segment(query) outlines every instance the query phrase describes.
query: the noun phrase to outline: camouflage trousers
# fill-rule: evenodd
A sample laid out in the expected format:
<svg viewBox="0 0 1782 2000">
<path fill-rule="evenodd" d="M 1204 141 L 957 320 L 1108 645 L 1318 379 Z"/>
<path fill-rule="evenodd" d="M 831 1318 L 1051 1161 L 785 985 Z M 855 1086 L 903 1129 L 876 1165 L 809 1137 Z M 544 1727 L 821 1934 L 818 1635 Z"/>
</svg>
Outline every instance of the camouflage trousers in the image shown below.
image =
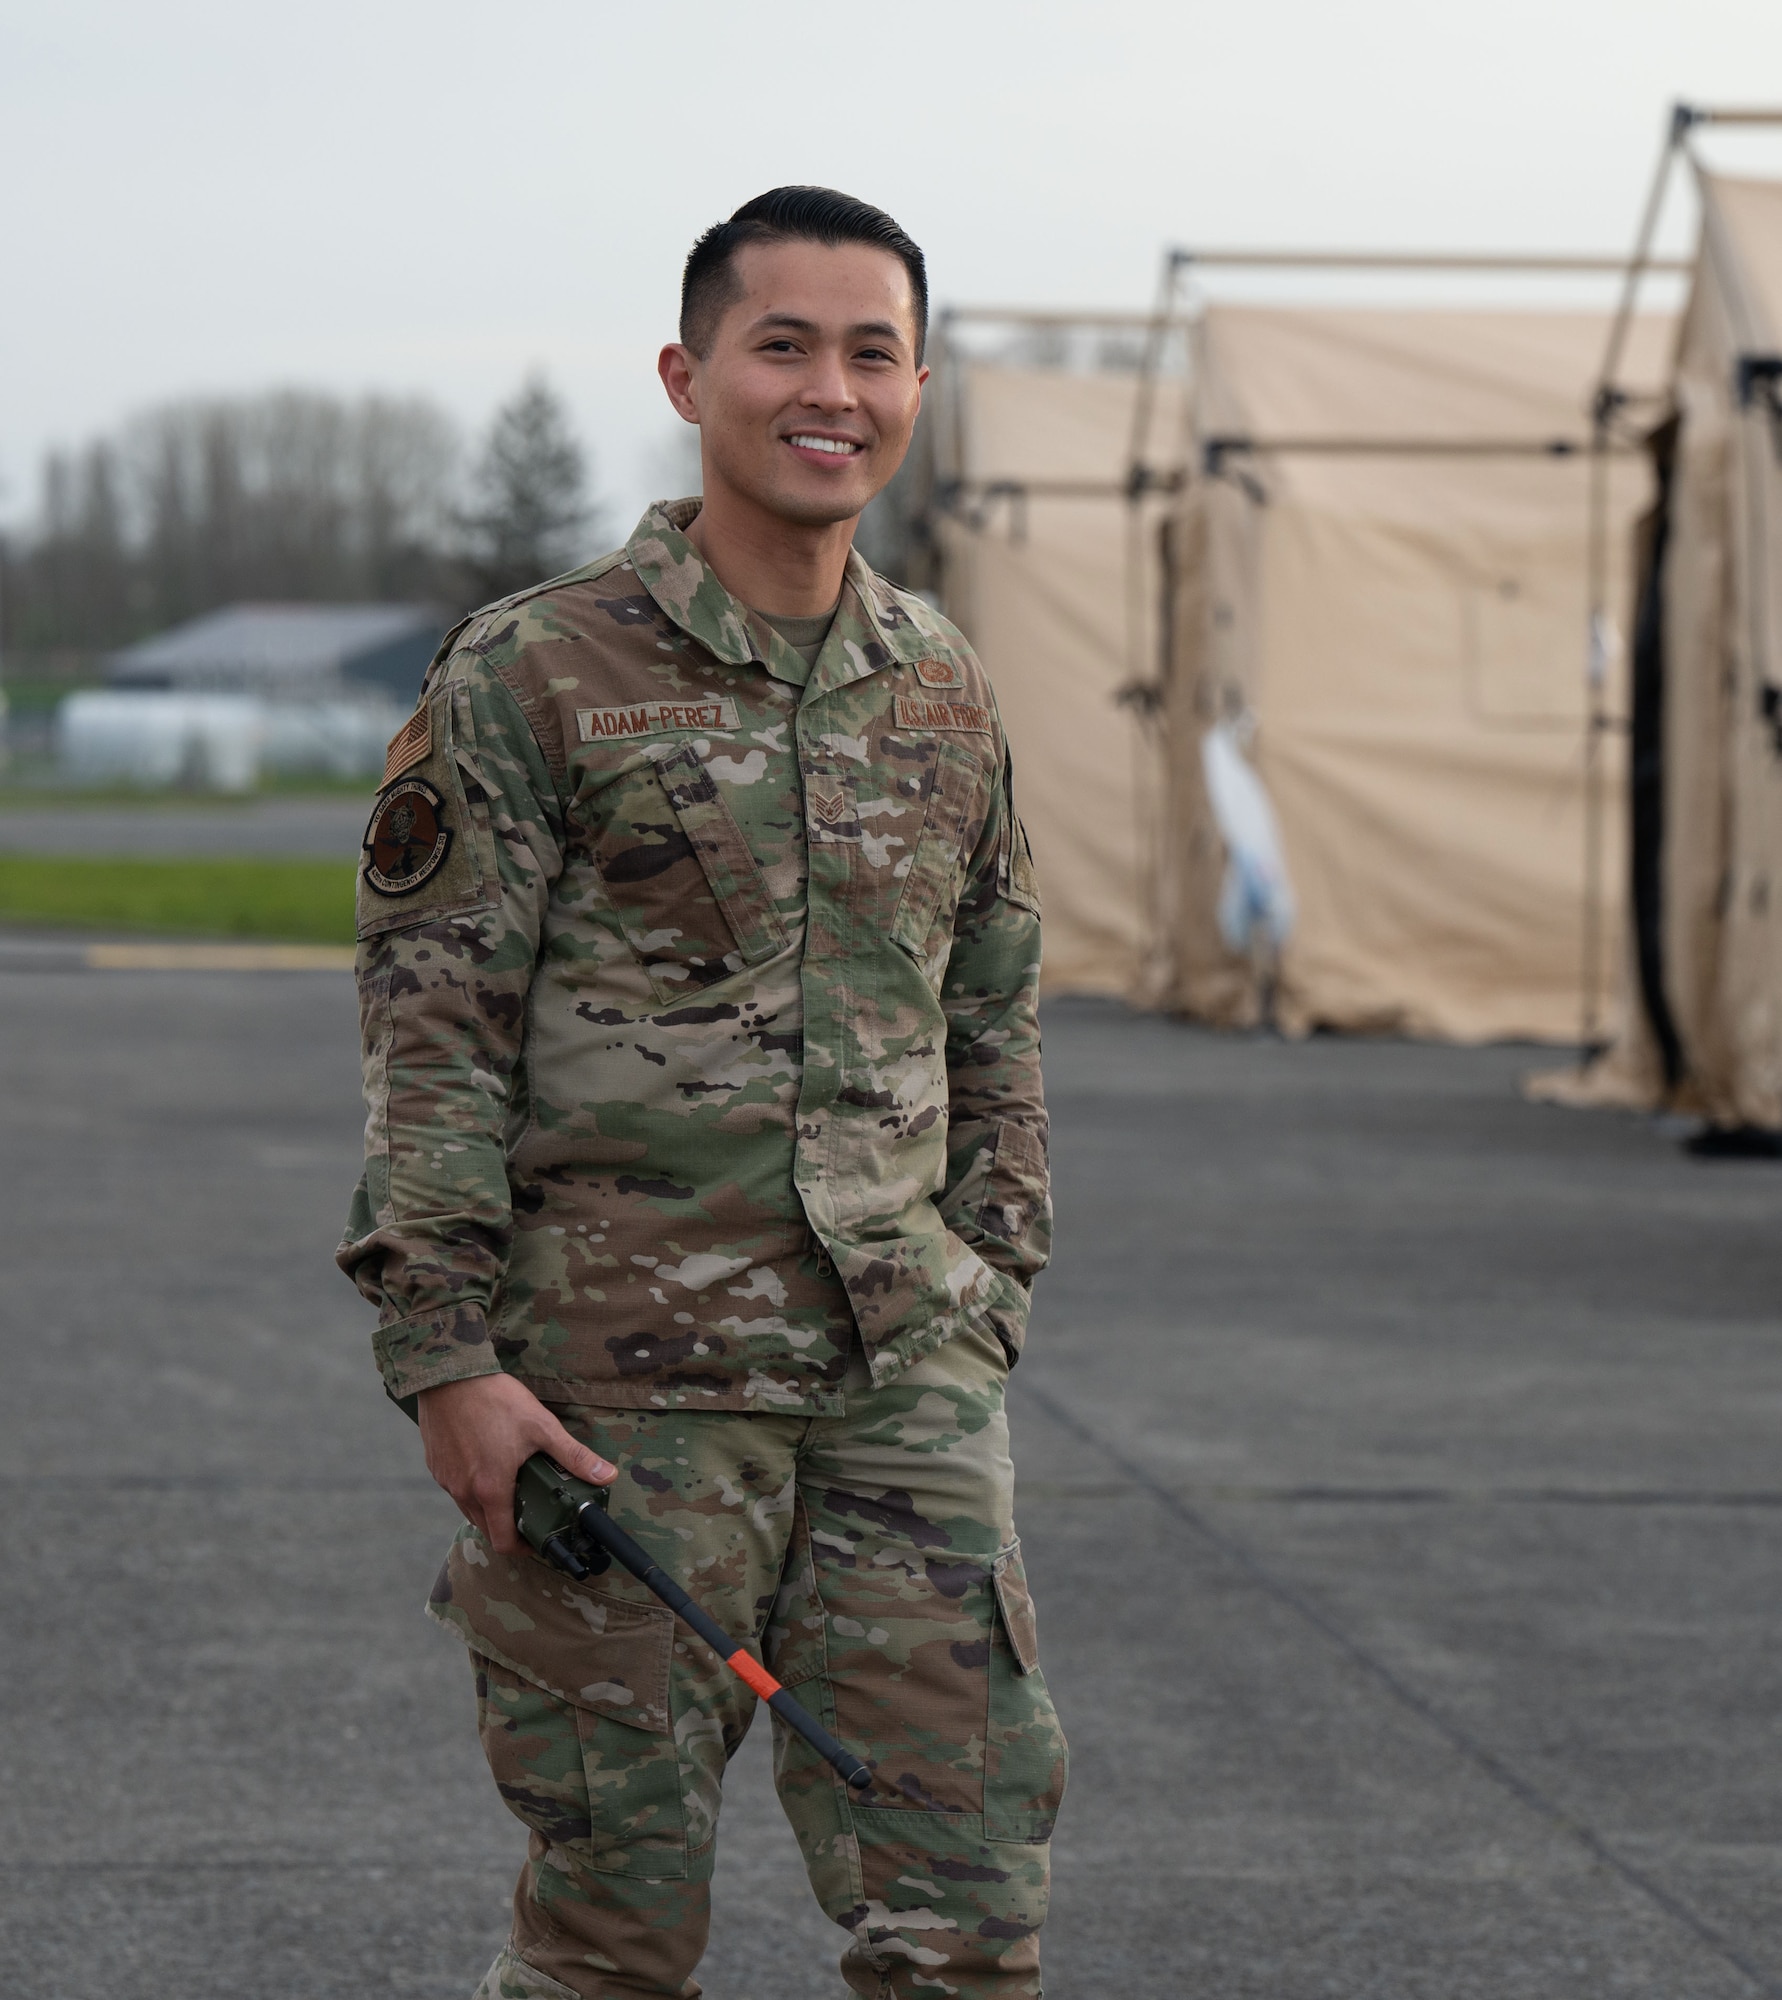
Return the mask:
<svg viewBox="0 0 1782 2000">
<path fill-rule="evenodd" d="M 1048 1842 L 1065 1781 L 1066 1746 L 1037 1661 L 1034 1619 L 1014 1530 L 1001 1348 L 991 1335 L 960 1337 L 876 1390 L 857 1359 L 840 1417 L 560 1408 L 568 1427 L 621 1467 L 610 1511 L 731 1633 L 753 1638 L 771 1671 L 874 1769 L 874 1788 L 861 1799 L 774 1716 L 774 1778 L 821 1907 L 851 1936 L 840 1966 L 850 1992 L 876 2000 L 1026 2000 L 1041 1993 L 1037 1937 L 1049 1890 Z M 479 1988 L 478 2000 L 602 2000 L 699 1995 L 722 1778 L 750 1723 L 756 1697 L 621 1571 L 576 1587 L 530 1558 L 500 1559 L 467 1528 L 455 1546 L 434 1607 L 472 1642 L 483 1745 L 504 1800 L 532 1832 L 510 1943 Z M 574 1602 L 566 1630 L 552 1625 L 562 1600 Z"/>
</svg>

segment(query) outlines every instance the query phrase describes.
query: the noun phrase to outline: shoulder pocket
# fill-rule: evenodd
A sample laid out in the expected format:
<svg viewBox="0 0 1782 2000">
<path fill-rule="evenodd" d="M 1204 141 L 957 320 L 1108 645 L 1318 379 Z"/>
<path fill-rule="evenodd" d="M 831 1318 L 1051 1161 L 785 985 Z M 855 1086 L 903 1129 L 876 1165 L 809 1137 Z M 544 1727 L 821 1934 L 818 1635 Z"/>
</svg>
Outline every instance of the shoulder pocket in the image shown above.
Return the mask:
<svg viewBox="0 0 1782 2000">
<path fill-rule="evenodd" d="M 1007 817 L 1010 830 L 1007 881 L 1002 885 L 1005 898 L 1027 909 L 1037 916 L 1042 914 L 1038 878 L 1025 829 L 1011 808 Z"/>
<path fill-rule="evenodd" d="M 1002 898 L 1027 909 L 1036 916 L 1042 915 L 1038 880 L 1029 842 L 1015 806 L 1012 754 L 1005 754 L 1003 773 L 1003 816 L 997 868 L 997 889 Z"/>
<path fill-rule="evenodd" d="M 493 906 L 499 890 L 488 800 L 475 776 L 475 736 L 468 689 L 455 682 L 437 691 L 403 732 L 406 736 L 425 715 L 427 753 L 380 790 L 362 842 L 356 906 L 356 928 L 359 939 Z"/>
</svg>

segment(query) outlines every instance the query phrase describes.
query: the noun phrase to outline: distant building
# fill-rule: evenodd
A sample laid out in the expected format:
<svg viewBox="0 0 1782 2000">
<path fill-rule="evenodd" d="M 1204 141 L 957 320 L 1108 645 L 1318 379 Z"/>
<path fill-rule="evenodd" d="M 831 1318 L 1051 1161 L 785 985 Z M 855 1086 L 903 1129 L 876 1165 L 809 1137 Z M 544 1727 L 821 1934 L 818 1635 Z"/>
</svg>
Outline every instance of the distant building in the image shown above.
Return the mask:
<svg viewBox="0 0 1782 2000">
<path fill-rule="evenodd" d="M 211 613 L 109 656 L 107 689 L 71 693 L 58 708 L 56 738 L 62 771 L 70 783 L 249 791 L 266 776 L 373 778 L 383 769 L 385 744 L 412 710 L 428 664 L 450 620 L 430 606 L 242 604 Z"/>
<path fill-rule="evenodd" d="M 109 685 L 118 689 L 254 695 L 272 702 L 335 702 L 358 699 L 411 708 L 427 665 L 451 621 L 432 606 L 408 605 L 239 604 L 204 615 L 111 655 L 107 664 Z"/>
</svg>

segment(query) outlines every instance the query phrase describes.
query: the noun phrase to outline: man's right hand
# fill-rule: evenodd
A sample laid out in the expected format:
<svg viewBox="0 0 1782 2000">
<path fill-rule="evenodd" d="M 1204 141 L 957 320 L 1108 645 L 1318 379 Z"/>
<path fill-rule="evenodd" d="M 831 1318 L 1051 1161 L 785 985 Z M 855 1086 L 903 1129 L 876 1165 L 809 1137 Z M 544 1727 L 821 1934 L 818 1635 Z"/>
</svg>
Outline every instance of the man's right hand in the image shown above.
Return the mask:
<svg viewBox="0 0 1782 2000">
<path fill-rule="evenodd" d="M 535 1452 L 542 1451 L 571 1475 L 600 1486 L 617 1478 L 617 1469 L 575 1440 L 529 1389 L 512 1376 L 502 1373 L 469 1378 L 420 1392 L 418 1414 L 428 1470 L 466 1518 L 500 1553 L 516 1554 L 525 1546 L 515 1523 L 514 1492 L 518 1468 Z"/>
</svg>

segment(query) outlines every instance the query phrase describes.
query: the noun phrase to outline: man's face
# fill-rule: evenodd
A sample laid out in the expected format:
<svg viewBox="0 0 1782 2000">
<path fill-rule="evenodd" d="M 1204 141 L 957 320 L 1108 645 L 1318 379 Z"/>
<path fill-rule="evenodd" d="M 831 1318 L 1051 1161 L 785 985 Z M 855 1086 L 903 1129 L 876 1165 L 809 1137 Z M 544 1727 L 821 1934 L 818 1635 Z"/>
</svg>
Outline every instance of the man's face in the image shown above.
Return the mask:
<svg viewBox="0 0 1782 2000">
<path fill-rule="evenodd" d="M 916 362 L 914 305 L 907 270 L 896 255 L 868 246 L 787 242 L 745 245 L 732 266 L 743 292 L 725 311 L 704 358 L 677 344 L 663 350 L 661 373 L 677 410 L 700 425 L 708 497 L 717 481 L 778 519 L 820 527 L 854 518 L 890 479 L 906 453 L 928 371 Z"/>
</svg>

